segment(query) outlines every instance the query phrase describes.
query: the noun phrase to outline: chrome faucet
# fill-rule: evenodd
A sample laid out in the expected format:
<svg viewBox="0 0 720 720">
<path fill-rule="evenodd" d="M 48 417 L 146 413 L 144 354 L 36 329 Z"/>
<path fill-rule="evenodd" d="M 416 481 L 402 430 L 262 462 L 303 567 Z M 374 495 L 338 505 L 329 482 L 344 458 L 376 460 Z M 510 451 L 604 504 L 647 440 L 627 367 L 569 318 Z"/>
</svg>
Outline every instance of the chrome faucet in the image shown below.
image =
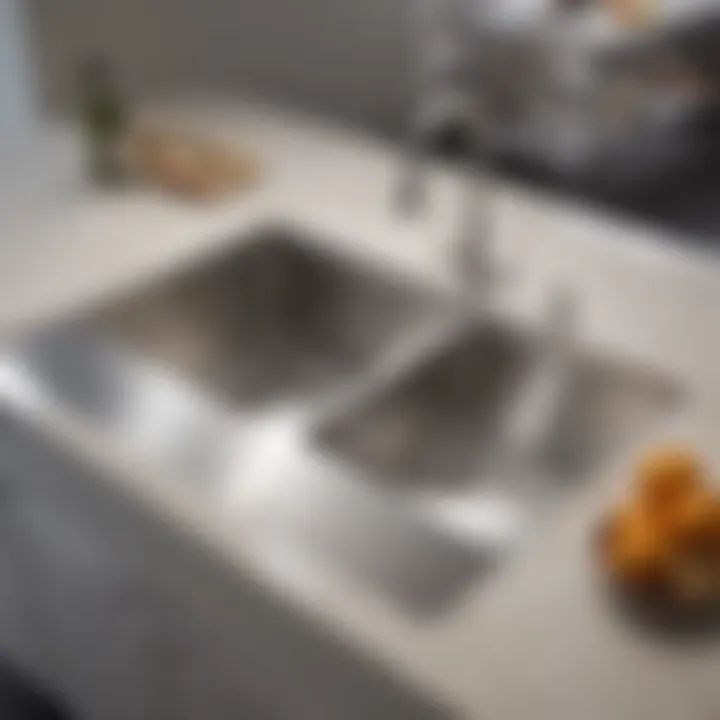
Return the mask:
<svg viewBox="0 0 720 720">
<path fill-rule="evenodd" d="M 489 181 L 472 173 L 478 164 L 486 164 L 489 150 L 489 120 L 487 108 L 482 105 L 475 86 L 473 38 L 468 32 L 475 20 L 470 14 L 474 6 L 466 0 L 457 0 L 449 3 L 444 0 L 427 9 L 436 13 L 417 33 L 419 46 L 426 54 L 417 56 L 418 78 L 418 95 L 416 115 L 410 131 L 403 156 L 401 172 L 394 199 L 397 210 L 408 217 L 417 217 L 429 205 L 427 169 L 429 146 L 438 135 L 449 128 L 458 131 L 465 147 L 466 179 L 461 184 L 454 241 L 456 266 L 463 290 L 468 294 L 491 293 L 495 274 L 490 245 L 493 226 L 492 192 Z"/>
</svg>

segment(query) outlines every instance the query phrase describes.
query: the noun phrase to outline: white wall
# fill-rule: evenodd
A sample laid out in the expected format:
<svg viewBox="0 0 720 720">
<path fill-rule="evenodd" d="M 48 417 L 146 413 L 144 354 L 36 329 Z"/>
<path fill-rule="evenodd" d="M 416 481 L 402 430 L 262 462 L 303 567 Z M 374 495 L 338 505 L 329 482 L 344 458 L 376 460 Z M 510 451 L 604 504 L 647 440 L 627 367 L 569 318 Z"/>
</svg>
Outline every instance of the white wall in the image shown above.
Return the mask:
<svg viewBox="0 0 720 720">
<path fill-rule="evenodd" d="M 410 48 L 407 14 L 415 0 L 31 0 L 36 37 L 41 49 L 41 77 L 45 96 L 53 107 L 67 107 L 71 100 L 74 68 L 85 53 L 97 49 L 113 58 L 132 93 L 139 95 L 201 87 L 268 96 L 374 128 L 392 131 L 399 126 L 406 113 L 409 89 L 408 56 Z"/>
<path fill-rule="evenodd" d="M 0 142 L 11 140 L 28 132 L 34 117 L 33 97 L 29 64 L 29 56 L 28 39 L 24 22 L 25 18 L 20 12 L 25 9 L 20 4 L 23 0 L 0 0 Z"/>
</svg>

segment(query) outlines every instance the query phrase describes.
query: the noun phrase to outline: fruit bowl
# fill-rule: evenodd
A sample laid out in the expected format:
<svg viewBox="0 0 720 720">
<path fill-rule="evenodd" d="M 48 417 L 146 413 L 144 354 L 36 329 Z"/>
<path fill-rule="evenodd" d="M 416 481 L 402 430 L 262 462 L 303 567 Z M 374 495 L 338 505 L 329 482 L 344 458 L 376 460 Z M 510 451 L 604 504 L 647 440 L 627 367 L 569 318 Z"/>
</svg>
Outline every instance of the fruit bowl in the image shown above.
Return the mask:
<svg viewBox="0 0 720 720">
<path fill-rule="evenodd" d="M 618 575 L 615 569 L 604 556 L 612 523 L 610 515 L 606 515 L 599 523 L 596 539 L 596 552 L 602 558 L 599 564 L 602 575 L 602 585 L 610 606 L 632 625 L 668 636 L 683 637 L 693 637 L 699 634 L 710 635 L 720 631 L 720 591 L 706 593 L 699 589 L 693 596 L 690 579 L 686 578 L 684 591 L 680 592 L 675 580 L 657 578 L 654 582 L 650 580 L 632 582 Z M 720 564 L 716 576 L 720 578 Z"/>
<path fill-rule="evenodd" d="M 720 626 L 720 494 L 714 489 L 696 455 L 685 449 L 663 447 L 642 457 L 635 470 L 629 497 L 620 505 L 603 516 L 597 529 L 595 550 L 613 603 L 634 620 L 657 629 L 683 632 Z"/>
</svg>

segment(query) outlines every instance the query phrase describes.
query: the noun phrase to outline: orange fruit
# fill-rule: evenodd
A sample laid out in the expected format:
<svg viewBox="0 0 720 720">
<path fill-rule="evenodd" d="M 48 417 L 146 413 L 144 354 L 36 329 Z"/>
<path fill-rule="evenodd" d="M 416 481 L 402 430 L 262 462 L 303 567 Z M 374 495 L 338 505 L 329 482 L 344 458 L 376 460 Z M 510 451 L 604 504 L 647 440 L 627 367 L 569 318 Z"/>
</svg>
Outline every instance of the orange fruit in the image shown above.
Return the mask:
<svg viewBox="0 0 720 720">
<path fill-rule="evenodd" d="M 698 489 L 682 499 L 669 516 L 666 524 L 666 528 L 669 535 L 669 541 L 680 551 L 693 553 L 709 550 L 720 525 L 720 504 L 717 498 L 708 491 L 703 489 Z"/>
<path fill-rule="evenodd" d="M 671 555 L 662 532 L 654 524 L 651 516 L 641 508 L 631 505 L 618 510 L 610 520 L 603 544 L 604 556 L 610 572 L 614 578 L 624 583 L 636 586 L 646 586 L 664 582 L 667 576 L 667 566 Z"/>
<path fill-rule="evenodd" d="M 638 502 L 652 515 L 659 516 L 671 512 L 686 498 L 702 487 L 704 476 L 703 467 L 697 455 L 690 450 L 680 446 L 665 446 L 652 451 L 640 460 L 635 470 L 635 476 Z"/>
<path fill-rule="evenodd" d="M 670 562 L 669 586 L 677 600 L 692 603 L 709 601 L 720 597 L 720 498 L 703 488 L 699 488 L 681 501 L 673 511 L 667 514 L 661 526 Z"/>
</svg>

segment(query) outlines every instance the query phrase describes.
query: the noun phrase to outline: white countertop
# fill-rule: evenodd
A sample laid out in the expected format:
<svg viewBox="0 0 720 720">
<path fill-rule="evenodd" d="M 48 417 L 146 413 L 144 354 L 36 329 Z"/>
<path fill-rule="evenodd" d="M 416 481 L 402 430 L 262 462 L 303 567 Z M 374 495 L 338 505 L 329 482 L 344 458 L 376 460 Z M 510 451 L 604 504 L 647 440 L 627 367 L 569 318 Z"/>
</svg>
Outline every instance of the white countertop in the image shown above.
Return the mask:
<svg viewBox="0 0 720 720">
<path fill-rule="evenodd" d="M 123 489 L 173 515 L 190 532 L 232 558 L 239 571 L 270 586 L 292 584 L 292 596 L 305 611 L 357 645 L 392 671 L 450 704 L 466 717 L 521 720 L 643 720 L 704 720 L 720 716 L 720 640 L 684 647 L 665 645 L 620 626 L 593 585 L 592 566 L 585 554 L 591 527 L 602 501 L 623 481 L 620 473 L 570 495 L 555 516 L 496 578 L 469 592 L 454 610 L 432 621 L 413 620 L 397 608 L 333 575 L 304 580 L 272 577 L 243 548 L 240 529 L 223 523 L 222 508 L 199 504 L 179 487 L 128 474 Z M 266 171 L 257 191 L 220 205 L 193 208 L 136 188 L 112 195 L 89 189 L 78 179 L 78 160 L 72 133 L 52 130 L 32 147 L 16 151 L 16 162 L 2 168 L 0 178 L 0 332 L 7 339 L 76 306 L 80 307 L 161 267 L 229 243 L 270 221 L 297 222 L 351 248 L 401 265 L 437 282 L 448 282 L 447 250 L 456 178 L 438 167 L 431 176 L 437 206 L 426 223 L 408 223 L 389 212 L 389 189 L 396 176 L 395 155 L 379 143 L 254 105 L 199 103 L 169 106 L 167 111 L 255 149 Z M 681 382 L 689 397 L 683 411 L 667 430 L 695 443 L 720 467 L 720 382 L 716 379 L 720 361 L 720 266 L 712 257 L 683 251 L 644 228 L 623 226 L 579 207 L 559 205 L 503 185 L 499 190 L 496 240 L 499 254 L 512 269 L 509 304 L 520 314 L 536 313 L 547 290 L 560 280 L 577 286 L 583 303 L 582 339 L 608 347 L 619 355 L 662 367 Z M 93 439 L 67 425 L 46 429 L 95 459 L 105 450 Z"/>
</svg>

